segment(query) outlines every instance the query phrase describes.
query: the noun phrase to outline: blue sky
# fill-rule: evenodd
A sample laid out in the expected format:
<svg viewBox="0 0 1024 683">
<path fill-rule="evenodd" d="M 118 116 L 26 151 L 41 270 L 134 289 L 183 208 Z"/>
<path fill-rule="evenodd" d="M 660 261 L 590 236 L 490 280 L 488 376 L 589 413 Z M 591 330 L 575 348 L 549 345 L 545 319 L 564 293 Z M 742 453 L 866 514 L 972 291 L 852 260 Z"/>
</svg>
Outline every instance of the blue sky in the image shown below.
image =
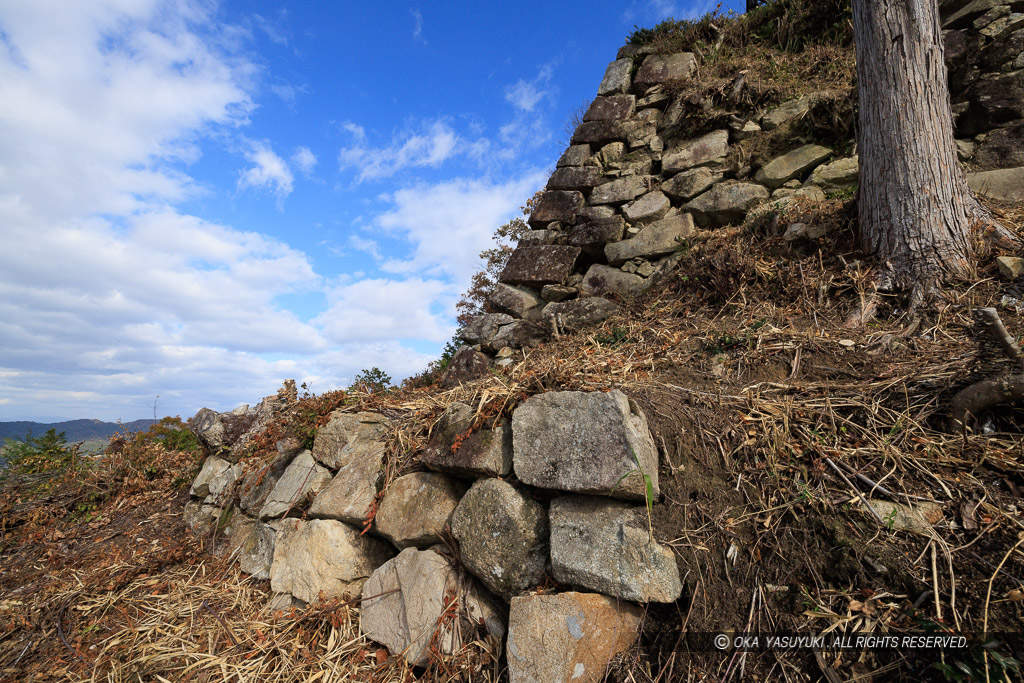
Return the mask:
<svg viewBox="0 0 1024 683">
<path fill-rule="evenodd" d="M 92 418 L 130 420 L 158 413 L 189 416 L 205 405 L 221 410 L 271 394 L 286 376 L 305 381 L 317 392 L 344 387 L 360 369 L 378 365 L 397 380 L 422 370 L 455 331 L 454 308 L 492 235 L 547 178 L 567 140 L 566 120 L 592 98 L 605 68 L 634 25 L 651 26 L 667 17 L 686 18 L 713 10 L 718 2 L 627 1 L 478 3 L 324 2 L 291 3 L 185 0 L 0 0 L 0 296 L 0 420 Z M 741 1 L 733 0 L 721 8 L 741 11 Z"/>
</svg>

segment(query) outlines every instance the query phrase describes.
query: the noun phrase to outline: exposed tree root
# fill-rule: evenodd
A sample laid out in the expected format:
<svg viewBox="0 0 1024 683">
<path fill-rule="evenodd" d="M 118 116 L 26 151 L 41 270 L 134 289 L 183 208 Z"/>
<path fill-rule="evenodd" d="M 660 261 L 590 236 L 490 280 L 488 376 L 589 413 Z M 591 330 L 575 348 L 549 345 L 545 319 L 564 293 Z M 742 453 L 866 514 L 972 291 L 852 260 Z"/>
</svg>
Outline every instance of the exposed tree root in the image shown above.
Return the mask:
<svg viewBox="0 0 1024 683">
<path fill-rule="evenodd" d="M 996 405 L 1024 400 L 1024 375 L 1010 375 L 999 379 L 989 379 L 976 382 L 957 393 L 951 402 L 952 427 L 955 431 L 966 432 L 970 417 L 976 417 Z M 982 308 L 974 310 L 979 323 L 1007 356 L 1024 370 L 1024 353 L 1005 327 L 995 308 Z"/>
</svg>

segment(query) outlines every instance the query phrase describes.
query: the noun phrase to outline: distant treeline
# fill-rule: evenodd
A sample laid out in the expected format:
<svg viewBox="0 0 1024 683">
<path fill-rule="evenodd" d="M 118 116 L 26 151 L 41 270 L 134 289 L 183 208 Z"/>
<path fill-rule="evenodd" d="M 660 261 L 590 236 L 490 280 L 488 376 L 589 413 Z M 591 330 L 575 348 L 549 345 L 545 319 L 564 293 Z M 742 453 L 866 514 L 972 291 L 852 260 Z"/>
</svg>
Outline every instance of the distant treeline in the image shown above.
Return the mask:
<svg viewBox="0 0 1024 683">
<path fill-rule="evenodd" d="M 0 444 L 6 439 L 24 439 L 29 433 L 35 437 L 41 436 L 52 427 L 58 433 L 64 432 L 68 443 L 91 440 L 108 439 L 117 432 L 126 429 L 132 432 L 146 430 L 158 420 L 142 419 L 119 424 L 92 419 L 79 419 L 54 423 L 43 423 L 31 421 L 20 421 L 0 422 Z"/>
</svg>

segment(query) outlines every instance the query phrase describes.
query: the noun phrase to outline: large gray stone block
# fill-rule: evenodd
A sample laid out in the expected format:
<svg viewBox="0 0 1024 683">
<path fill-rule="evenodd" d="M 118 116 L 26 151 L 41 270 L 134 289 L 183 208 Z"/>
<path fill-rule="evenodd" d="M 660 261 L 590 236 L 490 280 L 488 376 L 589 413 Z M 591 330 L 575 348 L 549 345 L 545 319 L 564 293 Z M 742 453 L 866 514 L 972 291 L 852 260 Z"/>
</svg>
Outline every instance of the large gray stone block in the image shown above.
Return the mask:
<svg viewBox="0 0 1024 683">
<path fill-rule="evenodd" d="M 546 284 L 562 284 L 572 271 L 580 252 L 580 248 L 569 246 L 547 245 L 519 246 L 513 252 L 498 279 L 503 283 L 513 285 L 521 285 L 538 288 Z"/>
<path fill-rule="evenodd" d="M 445 530 L 456 507 L 467 489 L 467 485 L 444 474 L 429 472 L 415 472 L 400 477 L 390 484 L 378 508 L 375 520 L 377 531 L 399 548 L 416 547 L 425 548 L 442 542 Z"/>
<path fill-rule="evenodd" d="M 382 644 L 413 666 L 423 666 L 429 663 L 432 645 L 442 654 L 451 654 L 458 651 L 474 639 L 487 633 L 502 641 L 506 630 L 500 613 L 487 595 L 472 579 L 461 581 L 449 562 L 436 551 L 408 548 L 376 570 L 363 586 L 363 599 L 360 606 L 360 631 L 366 637 Z M 453 622 L 447 616 L 452 595 L 456 601 Z"/>
<path fill-rule="evenodd" d="M 276 592 L 288 593 L 308 603 L 317 601 L 321 594 L 327 599 L 346 595 L 357 595 L 372 572 L 394 555 L 388 542 L 360 534 L 355 528 L 336 520 L 313 520 L 308 522 L 296 519 L 283 521 L 276 538 L 274 557 L 270 572 L 271 589 Z"/>
<path fill-rule="evenodd" d="M 616 295 L 625 298 L 637 296 L 642 293 L 648 285 L 644 278 L 603 264 L 594 264 L 587 271 L 580 286 L 583 297 Z"/>
<path fill-rule="evenodd" d="M 512 445 L 511 428 L 508 422 L 503 420 L 493 427 L 483 427 L 470 433 L 476 414 L 471 407 L 463 403 L 456 402 L 450 405 L 435 426 L 427 447 L 421 456 L 421 462 L 433 469 L 465 477 L 505 476 L 512 469 Z"/>
<path fill-rule="evenodd" d="M 610 265 L 619 265 L 635 257 L 649 258 L 670 254 L 680 249 L 686 239 L 696 235 L 696 229 L 690 213 L 680 213 L 655 222 L 643 228 L 633 237 L 629 239 L 607 244 L 605 248 L 605 255 Z"/>
<path fill-rule="evenodd" d="M 302 451 L 289 465 L 268 496 L 259 513 L 259 519 L 266 520 L 287 515 L 296 514 L 305 508 L 311 498 L 323 489 L 331 480 L 331 471 L 317 463 L 312 456 L 311 451 Z"/>
<path fill-rule="evenodd" d="M 674 555 L 670 549 L 660 545 L 650 536 L 646 507 L 589 496 L 567 496 L 553 499 L 550 509 L 552 569 L 557 581 L 638 602 L 674 602 L 681 595 L 682 585 Z"/>
<path fill-rule="evenodd" d="M 465 566 L 493 592 L 506 598 L 542 583 L 546 566 L 548 529 L 547 514 L 542 505 L 499 478 L 479 479 L 462 498 L 452 518 L 451 529 L 460 546 L 460 555 Z"/>
<path fill-rule="evenodd" d="M 658 476 L 658 453 L 643 413 L 622 391 L 615 390 L 608 392 L 549 392 L 531 397 L 513 412 L 513 465 L 517 476 L 523 483 L 548 489 L 609 495 L 627 499 L 644 500 L 646 495 L 645 475 L 649 478 L 655 496 L 659 495 Z"/>
</svg>

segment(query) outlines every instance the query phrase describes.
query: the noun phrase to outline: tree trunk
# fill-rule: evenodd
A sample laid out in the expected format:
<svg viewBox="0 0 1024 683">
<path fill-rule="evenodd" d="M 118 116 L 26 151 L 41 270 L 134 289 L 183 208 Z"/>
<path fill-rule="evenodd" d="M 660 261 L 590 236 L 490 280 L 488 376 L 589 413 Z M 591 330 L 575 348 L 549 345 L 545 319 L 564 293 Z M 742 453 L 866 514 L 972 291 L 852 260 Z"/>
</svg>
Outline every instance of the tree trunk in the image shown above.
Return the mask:
<svg viewBox="0 0 1024 683">
<path fill-rule="evenodd" d="M 968 274 L 969 260 L 968 230 L 972 219 L 983 217 L 984 211 L 969 189 L 956 156 L 941 30 L 936 0 L 852 0 L 856 47 L 859 105 L 859 234 L 863 247 L 878 258 L 881 268 L 880 287 L 908 292 L 913 306 L 932 298 L 941 282 Z"/>
</svg>

